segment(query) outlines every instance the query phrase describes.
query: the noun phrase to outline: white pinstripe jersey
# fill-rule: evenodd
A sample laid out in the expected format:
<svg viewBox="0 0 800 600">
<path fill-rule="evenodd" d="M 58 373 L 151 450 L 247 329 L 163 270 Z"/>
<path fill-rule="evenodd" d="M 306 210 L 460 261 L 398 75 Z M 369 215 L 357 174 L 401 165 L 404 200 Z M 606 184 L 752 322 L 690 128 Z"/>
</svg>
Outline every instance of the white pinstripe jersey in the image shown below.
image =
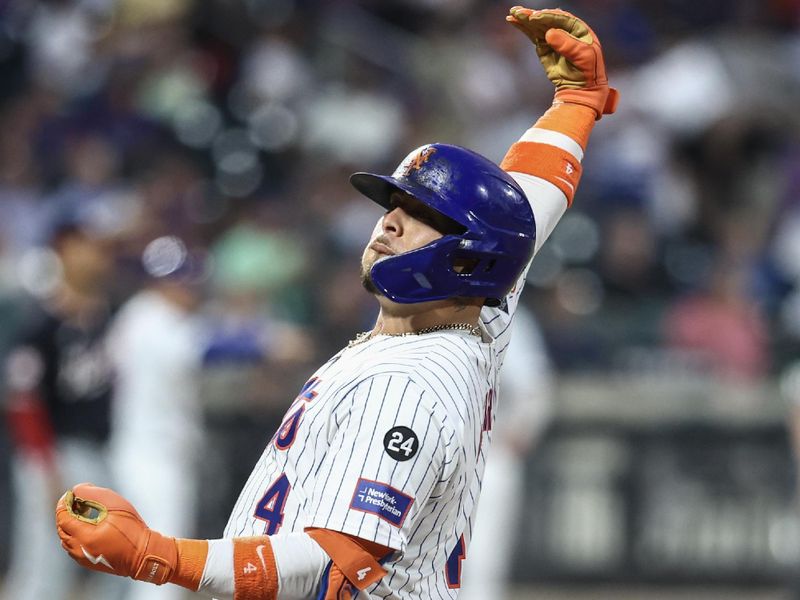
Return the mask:
<svg viewBox="0 0 800 600">
<path fill-rule="evenodd" d="M 357 536 L 397 550 L 382 564 L 388 573 L 382 580 L 359 594 L 358 598 L 404 599 L 455 598 L 459 587 L 461 562 L 467 551 L 495 414 L 498 374 L 511 333 L 510 324 L 524 284 L 524 274 L 501 308 L 484 308 L 481 313 L 482 338 L 455 329 L 403 337 L 379 335 L 339 352 L 316 372 L 290 406 L 282 425 L 262 454 L 241 493 L 225 530 L 225 538 L 302 531 L 307 527 L 327 528 Z M 537 223 L 537 251 L 566 208 L 565 196 L 554 185 L 536 177 L 513 173 L 532 202 Z"/>
</svg>

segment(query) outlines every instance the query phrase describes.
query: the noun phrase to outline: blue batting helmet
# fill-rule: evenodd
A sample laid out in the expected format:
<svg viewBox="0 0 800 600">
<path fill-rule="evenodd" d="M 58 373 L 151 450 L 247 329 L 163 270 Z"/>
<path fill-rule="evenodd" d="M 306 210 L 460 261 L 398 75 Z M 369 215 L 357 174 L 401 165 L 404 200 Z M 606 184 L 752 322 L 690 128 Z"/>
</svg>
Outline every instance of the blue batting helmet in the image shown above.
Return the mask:
<svg viewBox="0 0 800 600">
<path fill-rule="evenodd" d="M 405 192 L 462 226 L 465 232 L 458 234 L 448 234 L 418 249 L 377 260 L 371 270 L 371 278 L 376 287 L 389 298 L 400 303 L 413 303 L 456 297 L 485 297 L 488 305 L 497 305 L 513 286 L 534 253 L 535 225 L 532 209 L 523 191 L 510 175 L 489 160 L 470 150 L 457 146 L 435 143 L 416 148 L 403 160 L 391 176 L 359 172 L 352 175 L 349 180 L 357 190 L 385 208 L 390 209 L 390 196 L 395 189 Z"/>
</svg>

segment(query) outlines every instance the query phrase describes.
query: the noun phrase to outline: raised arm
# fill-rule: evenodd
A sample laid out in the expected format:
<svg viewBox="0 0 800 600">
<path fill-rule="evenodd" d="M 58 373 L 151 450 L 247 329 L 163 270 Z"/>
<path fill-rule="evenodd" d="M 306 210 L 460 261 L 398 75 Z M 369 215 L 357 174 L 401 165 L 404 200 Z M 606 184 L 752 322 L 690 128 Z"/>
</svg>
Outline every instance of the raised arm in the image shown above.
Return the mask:
<svg viewBox="0 0 800 600">
<path fill-rule="evenodd" d="M 570 13 L 556 9 L 537 10 L 514 6 L 506 20 L 525 34 L 532 42 L 548 77 L 556 89 L 552 107 L 512 146 L 500 166 L 521 181 L 533 206 L 537 221 L 537 251 L 545 241 L 563 212 L 572 203 L 581 175 L 581 163 L 594 123 L 605 114 L 614 113 L 619 93 L 608 85 L 600 42 L 588 25 Z M 551 186 L 543 186 L 531 177 L 546 181 Z"/>
<path fill-rule="evenodd" d="M 594 123 L 604 115 L 615 112 L 618 99 L 618 91 L 609 87 L 600 42 L 588 25 L 570 13 L 557 9 L 534 10 L 517 6 L 510 9 L 507 21 L 526 35 L 533 43 L 544 70 L 556 89 L 553 104 L 537 122 L 510 148 L 500 165 L 520 184 L 531 204 L 536 222 L 536 241 L 534 255 L 542 247 L 573 200 L 582 172 L 581 163 Z M 483 308 L 482 319 L 484 325 L 498 342 L 500 348 L 507 346 L 507 340 L 503 340 L 524 284 L 527 269 L 501 309 Z"/>
</svg>

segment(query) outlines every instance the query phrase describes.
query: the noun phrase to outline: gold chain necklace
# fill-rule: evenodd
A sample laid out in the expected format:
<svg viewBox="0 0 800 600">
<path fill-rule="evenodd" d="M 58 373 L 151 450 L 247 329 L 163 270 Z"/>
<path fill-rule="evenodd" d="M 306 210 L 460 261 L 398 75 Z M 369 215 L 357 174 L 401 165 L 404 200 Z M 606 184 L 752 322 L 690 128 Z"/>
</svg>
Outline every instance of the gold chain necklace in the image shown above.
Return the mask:
<svg viewBox="0 0 800 600">
<path fill-rule="evenodd" d="M 445 330 L 451 330 L 466 331 L 471 335 L 480 336 L 480 329 L 478 325 L 474 325 L 467 323 L 454 323 L 452 324 L 442 324 L 424 328 L 415 331 L 399 333 L 375 333 L 372 331 L 367 331 L 357 334 L 356 338 L 349 341 L 348 346 L 349 348 L 367 341 L 378 335 L 382 335 L 392 337 L 402 337 L 415 336 L 427 334 Z"/>
</svg>

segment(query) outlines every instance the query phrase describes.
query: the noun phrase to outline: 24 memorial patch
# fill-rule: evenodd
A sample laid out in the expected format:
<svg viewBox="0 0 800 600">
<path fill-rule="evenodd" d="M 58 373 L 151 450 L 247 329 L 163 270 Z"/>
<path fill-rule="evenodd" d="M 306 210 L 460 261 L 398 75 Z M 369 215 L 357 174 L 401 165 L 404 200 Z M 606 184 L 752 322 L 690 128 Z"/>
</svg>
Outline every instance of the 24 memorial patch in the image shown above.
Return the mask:
<svg viewBox="0 0 800 600">
<path fill-rule="evenodd" d="M 410 428 L 403 426 L 396 426 L 389 430 L 386 434 L 383 440 L 384 447 L 388 455 L 396 460 L 401 462 L 409 460 L 415 456 L 419 447 L 419 441 L 417 435 Z"/>
</svg>

